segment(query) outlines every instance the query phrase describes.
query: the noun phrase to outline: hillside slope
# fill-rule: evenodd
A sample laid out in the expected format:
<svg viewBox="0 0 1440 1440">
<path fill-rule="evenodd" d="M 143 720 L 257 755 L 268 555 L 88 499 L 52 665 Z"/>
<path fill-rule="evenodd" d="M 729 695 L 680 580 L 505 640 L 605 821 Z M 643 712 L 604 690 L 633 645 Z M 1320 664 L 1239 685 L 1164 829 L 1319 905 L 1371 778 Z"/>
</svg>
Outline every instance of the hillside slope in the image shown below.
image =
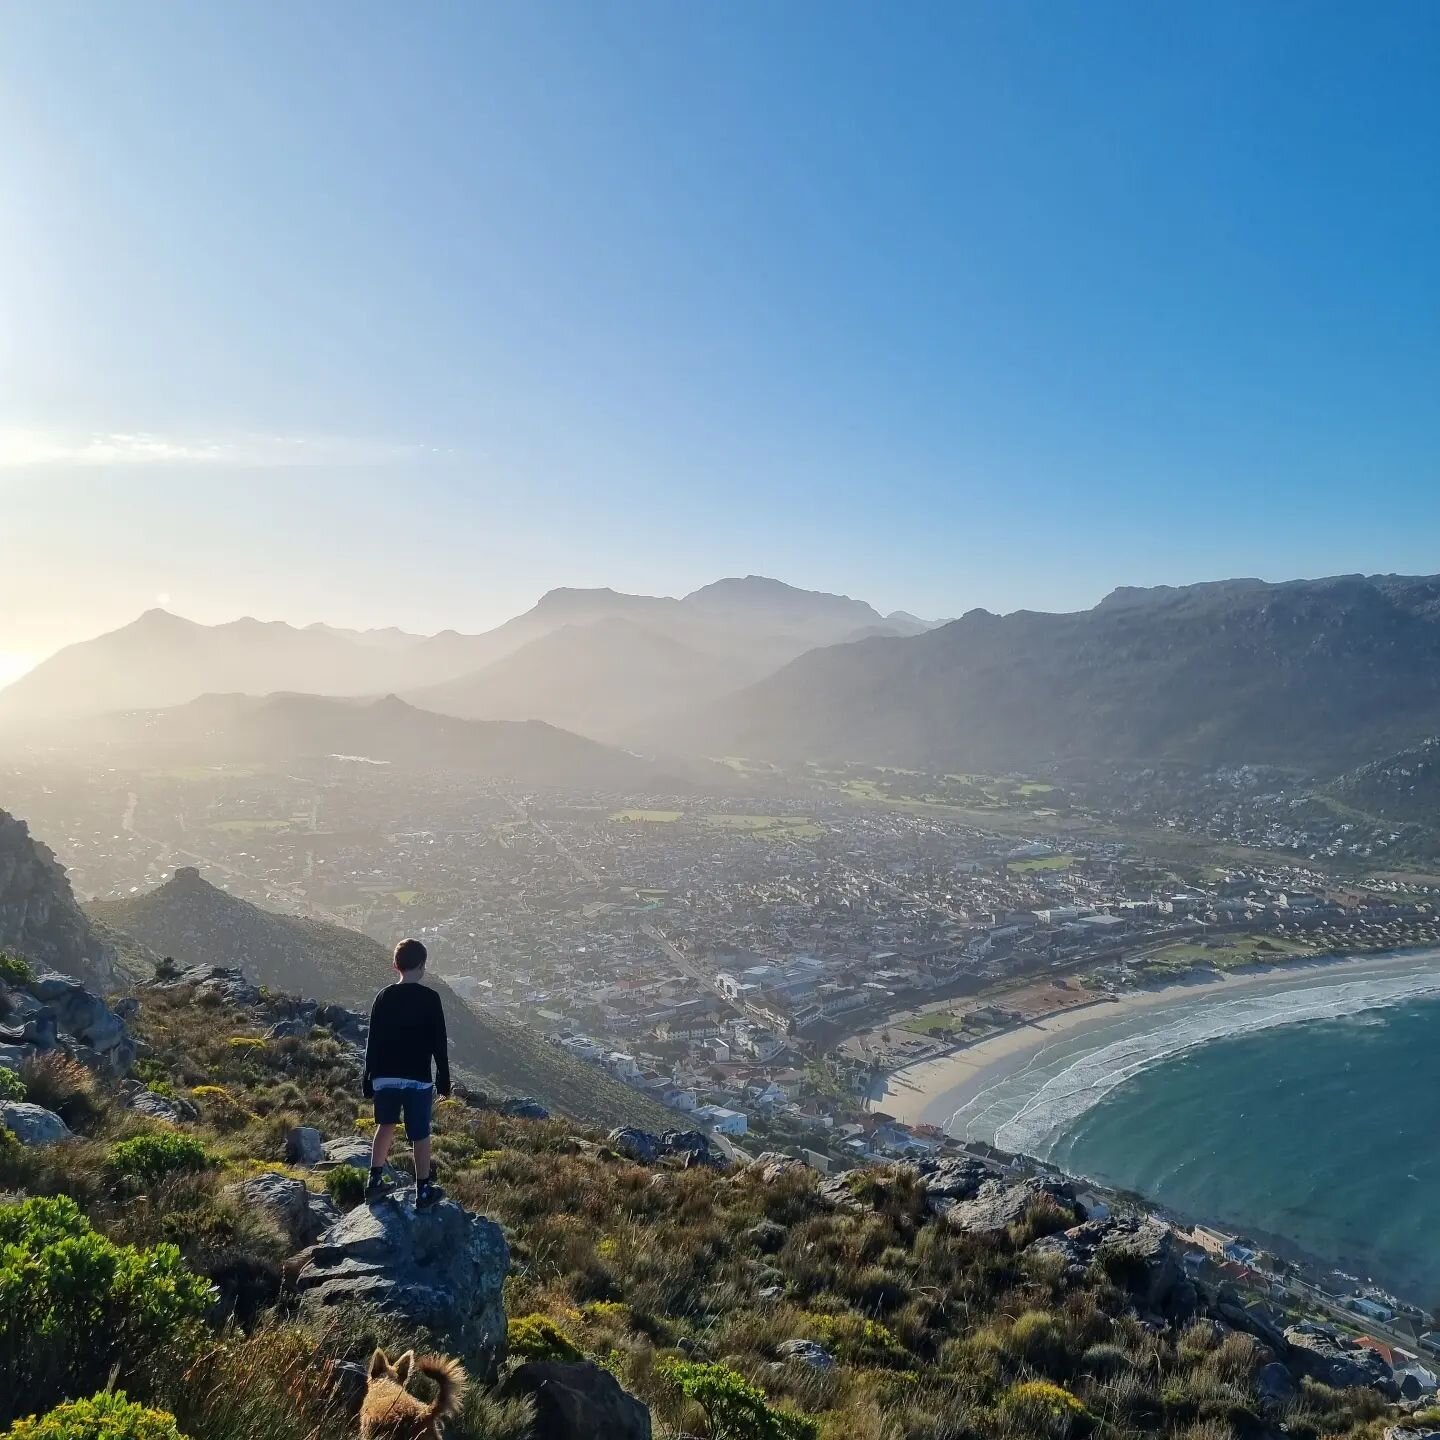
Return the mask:
<svg viewBox="0 0 1440 1440">
<path fill-rule="evenodd" d="M 83 719 L 52 730 L 51 745 L 102 753 L 113 764 L 278 764 L 331 755 L 345 755 L 401 767 L 458 770 L 496 780 L 593 789 L 647 789 L 673 779 L 636 756 L 537 721 L 480 721 L 459 719 L 416 708 L 392 696 L 377 701 L 351 701 L 313 695 L 282 694 L 263 697 L 212 695 L 167 710 L 131 712 Z"/>
<path fill-rule="evenodd" d="M 1116 593 L 1090 611 L 1068 614 L 973 612 L 939 629 L 910 638 L 879 638 L 813 651 L 739 694 L 690 717 L 689 733 L 669 737 L 708 752 L 787 760 L 836 758 L 902 765 L 993 772 L 1055 763 L 1185 761 L 1211 764 L 1261 762 L 1339 770 L 1440 732 L 1440 578 L 1350 576 L 1280 584 L 1246 581 Z"/>
<path fill-rule="evenodd" d="M 74 897 L 67 874 L 48 847 L 31 836 L 25 822 L 0 809 L 0 952 L 13 952 L 78 979 L 102 991 L 111 988 L 118 979 L 116 949 L 92 925 Z"/>
<path fill-rule="evenodd" d="M 193 868 L 184 868 L 159 888 L 133 899 L 92 903 L 88 912 L 105 925 L 180 963 L 237 966 L 257 983 L 367 1011 L 376 992 L 392 978 L 387 950 L 365 935 L 319 921 L 277 915 L 209 885 Z M 437 977 L 427 981 L 444 996 L 453 1063 L 480 1087 L 493 1092 L 532 1095 L 560 1113 L 594 1124 L 665 1124 L 672 1117 L 622 1083 L 570 1057 L 533 1030 L 505 1018 L 471 1009 Z"/>
</svg>

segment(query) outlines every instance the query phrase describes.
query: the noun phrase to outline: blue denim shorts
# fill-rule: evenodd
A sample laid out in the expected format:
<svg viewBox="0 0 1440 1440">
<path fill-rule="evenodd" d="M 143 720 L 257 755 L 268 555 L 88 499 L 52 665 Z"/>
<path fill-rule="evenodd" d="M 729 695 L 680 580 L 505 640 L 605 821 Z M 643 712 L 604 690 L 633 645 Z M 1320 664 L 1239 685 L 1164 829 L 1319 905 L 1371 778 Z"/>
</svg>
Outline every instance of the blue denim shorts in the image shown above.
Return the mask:
<svg viewBox="0 0 1440 1440">
<path fill-rule="evenodd" d="M 379 1125 L 394 1125 L 399 1123 L 403 1115 L 406 1136 L 412 1142 L 424 1140 L 430 1137 L 434 1087 L 420 1088 L 377 1088 L 374 1093 L 374 1118 Z"/>
</svg>

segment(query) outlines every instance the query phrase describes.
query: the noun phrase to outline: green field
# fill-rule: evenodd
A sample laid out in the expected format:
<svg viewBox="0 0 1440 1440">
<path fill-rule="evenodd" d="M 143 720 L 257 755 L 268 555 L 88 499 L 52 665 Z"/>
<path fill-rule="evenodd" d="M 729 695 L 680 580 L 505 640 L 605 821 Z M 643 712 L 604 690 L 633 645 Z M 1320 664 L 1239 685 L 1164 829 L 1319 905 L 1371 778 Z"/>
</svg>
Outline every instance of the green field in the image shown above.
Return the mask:
<svg viewBox="0 0 1440 1440">
<path fill-rule="evenodd" d="M 682 819 L 682 812 L 659 810 L 623 810 L 612 813 L 609 818 L 613 823 L 673 823 Z"/>
<path fill-rule="evenodd" d="M 1008 869 L 1020 873 L 1069 869 L 1077 857 L 1073 855 L 1065 854 L 1033 858 L 1008 862 Z"/>
<path fill-rule="evenodd" d="M 712 828 L 755 834 L 768 838 L 795 839 L 814 838 L 824 833 L 823 828 L 807 818 L 792 816 L 741 815 L 725 813 L 712 813 L 703 817 L 706 825 Z"/>
<path fill-rule="evenodd" d="M 1164 947 L 1149 957 L 1146 963 L 1156 968 L 1178 970 L 1203 964 L 1223 969 L 1258 963 L 1275 962 L 1315 952 L 1315 947 L 1305 941 L 1246 933 L 1216 938 L 1208 942 L 1178 942 Z"/>
</svg>

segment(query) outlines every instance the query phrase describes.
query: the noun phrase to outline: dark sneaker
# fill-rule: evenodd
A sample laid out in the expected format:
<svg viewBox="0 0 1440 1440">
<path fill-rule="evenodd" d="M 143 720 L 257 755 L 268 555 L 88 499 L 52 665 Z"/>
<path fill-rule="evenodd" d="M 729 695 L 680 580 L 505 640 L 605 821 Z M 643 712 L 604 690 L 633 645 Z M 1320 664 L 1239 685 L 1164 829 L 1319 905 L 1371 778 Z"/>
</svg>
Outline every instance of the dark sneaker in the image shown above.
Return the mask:
<svg viewBox="0 0 1440 1440">
<path fill-rule="evenodd" d="M 376 1175 L 372 1174 L 368 1181 L 365 1192 L 365 1198 L 367 1202 L 384 1198 L 394 1190 L 394 1182 L 382 1173 Z"/>
<path fill-rule="evenodd" d="M 416 1210 L 427 1210 L 434 1207 L 444 1196 L 444 1190 L 432 1181 L 425 1181 L 417 1187 Z"/>
</svg>

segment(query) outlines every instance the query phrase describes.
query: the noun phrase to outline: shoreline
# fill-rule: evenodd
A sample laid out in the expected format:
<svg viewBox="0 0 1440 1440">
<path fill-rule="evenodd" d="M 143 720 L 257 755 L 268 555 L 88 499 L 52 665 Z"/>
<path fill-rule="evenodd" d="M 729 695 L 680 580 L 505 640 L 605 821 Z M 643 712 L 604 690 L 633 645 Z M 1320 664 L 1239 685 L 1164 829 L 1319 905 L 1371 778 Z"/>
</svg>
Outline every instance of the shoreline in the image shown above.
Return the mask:
<svg viewBox="0 0 1440 1440">
<path fill-rule="evenodd" d="M 1074 1037 L 1125 1017 L 1176 1002 L 1234 996 L 1268 988 L 1284 991 L 1322 974 L 1372 969 L 1386 971 L 1433 954 L 1440 966 L 1440 949 L 1426 946 L 1387 951 L 1302 956 L 1272 964 L 1250 966 L 1224 971 L 1197 968 L 1181 978 L 1153 987 L 1141 987 L 1029 1019 L 940 1055 L 903 1066 L 878 1081 L 871 1095 L 871 1105 L 907 1124 L 931 1124 L 945 1130 L 958 1110 L 1026 1064 L 1039 1051 L 1062 1037 Z"/>
</svg>

